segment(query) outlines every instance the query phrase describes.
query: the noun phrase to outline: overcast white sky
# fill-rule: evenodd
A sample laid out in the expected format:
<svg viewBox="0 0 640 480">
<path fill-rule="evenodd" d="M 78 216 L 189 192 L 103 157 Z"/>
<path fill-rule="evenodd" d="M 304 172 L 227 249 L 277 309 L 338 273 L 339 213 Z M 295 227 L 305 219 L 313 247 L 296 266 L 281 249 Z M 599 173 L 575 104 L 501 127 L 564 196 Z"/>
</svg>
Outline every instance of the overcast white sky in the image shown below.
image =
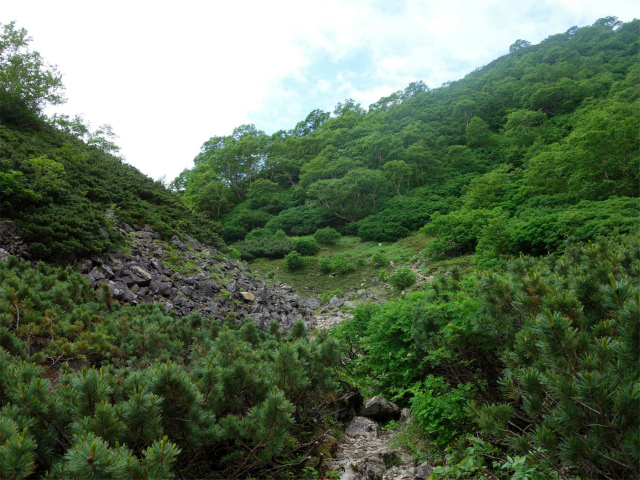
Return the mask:
<svg viewBox="0 0 640 480">
<path fill-rule="evenodd" d="M 309 0 L 189 1 L 112 0 L 108 2 L 58 0 L 0 1 L 0 23 L 15 21 L 33 37 L 32 49 L 39 51 L 49 63 L 57 64 L 63 76 L 68 102 L 56 111 L 70 115 L 83 114 L 93 129 L 104 123 L 112 124 L 126 161 L 153 178 L 173 179 L 185 168 L 191 168 L 202 143 L 214 135 L 229 135 L 237 125 L 252 123 L 267 133 L 290 129 L 316 108 L 331 112 L 338 102 L 351 97 L 364 107 L 419 79 L 432 88 L 456 79 L 506 53 L 515 40 L 524 39 L 536 44 L 550 35 L 566 31 L 569 27 L 591 25 L 600 17 L 615 16 L 626 22 L 640 16 L 640 6 L 636 0 Z"/>
</svg>

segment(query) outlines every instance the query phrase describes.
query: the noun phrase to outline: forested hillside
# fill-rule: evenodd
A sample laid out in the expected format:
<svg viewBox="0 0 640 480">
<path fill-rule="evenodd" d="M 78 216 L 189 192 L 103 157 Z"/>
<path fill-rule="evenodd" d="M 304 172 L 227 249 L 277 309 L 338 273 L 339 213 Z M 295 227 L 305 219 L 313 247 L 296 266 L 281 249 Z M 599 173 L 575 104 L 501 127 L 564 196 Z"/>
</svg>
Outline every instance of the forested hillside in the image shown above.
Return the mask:
<svg viewBox="0 0 640 480">
<path fill-rule="evenodd" d="M 12 24 L 5 25 L 0 43 L 0 198 L 0 219 L 9 219 L 17 222 L 34 258 L 54 260 L 65 262 L 113 250 L 120 240 L 108 226 L 115 218 L 133 224 L 148 224 L 168 239 L 175 234 L 186 233 L 210 244 L 223 247 L 217 223 L 193 215 L 175 195 L 171 194 L 161 183 L 155 182 L 116 156 L 118 149 L 109 126 L 104 126 L 93 132 L 78 118 L 60 117 L 46 118 L 41 114 L 45 105 L 61 103 L 62 80 L 56 68 L 48 65 L 37 53 L 30 51 L 28 33 Z"/>
<path fill-rule="evenodd" d="M 333 112 L 313 111 L 293 129 L 268 136 L 252 125 L 239 126 L 230 137 L 213 137 L 204 143 L 192 169 L 185 171 L 171 184 L 193 211 L 224 224 L 223 237 L 229 242 L 262 236 L 260 249 L 248 241 L 236 245 L 245 258 L 285 255 L 273 235 L 280 229 L 290 236 L 306 236 L 325 226 L 366 240 L 394 241 L 422 228 L 436 238 L 427 251 L 433 258 L 478 252 L 482 262 L 489 265 L 502 255 L 523 253 L 542 254 L 556 250 L 565 238 L 591 239 L 614 230 L 624 232 L 639 221 L 638 132 L 639 33 L 640 21 L 623 24 L 610 16 L 589 27 L 572 28 L 534 45 L 522 40 L 512 44 L 510 53 L 454 82 L 432 89 L 418 81 L 364 109 L 350 99 L 338 104 Z"/>
</svg>

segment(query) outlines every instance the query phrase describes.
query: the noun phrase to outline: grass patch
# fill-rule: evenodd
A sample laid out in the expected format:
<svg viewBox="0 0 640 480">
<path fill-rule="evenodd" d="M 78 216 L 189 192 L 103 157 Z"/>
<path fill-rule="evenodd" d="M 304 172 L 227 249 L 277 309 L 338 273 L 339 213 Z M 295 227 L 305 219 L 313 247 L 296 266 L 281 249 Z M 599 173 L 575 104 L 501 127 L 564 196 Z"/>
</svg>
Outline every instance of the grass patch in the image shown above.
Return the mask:
<svg viewBox="0 0 640 480">
<path fill-rule="evenodd" d="M 429 240 L 426 236 L 416 234 L 394 243 L 361 242 L 358 237 L 343 237 L 334 245 L 322 245 L 318 254 L 312 257 L 305 257 L 305 265 L 302 269 L 295 271 L 289 271 L 283 259 L 272 259 L 260 258 L 249 262 L 253 272 L 260 276 L 267 276 L 272 280 L 276 280 L 292 285 L 300 296 L 306 297 L 319 295 L 339 289 L 344 292 L 355 291 L 364 288 L 385 298 L 391 293 L 387 287 L 373 280 L 380 277 L 381 270 L 380 266 L 375 266 L 369 261 L 375 253 L 382 253 L 388 262 L 394 262 L 396 267 L 408 265 L 421 258 L 418 254 L 424 249 Z M 320 273 L 318 266 L 318 259 L 325 257 L 333 257 L 340 254 L 356 266 L 355 271 L 350 273 L 331 276 L 325 273 Z M 387 263 L 384 269 L 391 273 L 391 266 Z"/>
</svg>

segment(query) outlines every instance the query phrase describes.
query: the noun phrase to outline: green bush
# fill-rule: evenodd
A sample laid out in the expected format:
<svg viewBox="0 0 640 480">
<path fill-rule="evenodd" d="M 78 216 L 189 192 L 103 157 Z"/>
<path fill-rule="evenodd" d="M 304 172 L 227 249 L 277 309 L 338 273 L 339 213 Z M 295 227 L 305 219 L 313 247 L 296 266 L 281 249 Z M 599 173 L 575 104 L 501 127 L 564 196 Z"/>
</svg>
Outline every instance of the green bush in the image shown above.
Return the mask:
<svg viewBox="0 0 640 480">
<path fill-rule="evenodd" d="M 320 249 L 320 248 L 314 237 L 307 236 L 309 237 L 301 237 L 293 239 L 293 245 L 295 250 L 302 255 L 307 256 L 312 256 L 316 254 Z"/>
<path fill-rule="evenodd" d="M 389 276 L 389 282 L 398 290 L 404 290 L 408 288 L 416 283 L 416 275 L 410 268 L 406 267 L 402 267 L 395 272 Z"/>
<path fill-rule="evenodd" d="M 379 252 L 377 252 L 372 255 L 371 259 L 371 263 L 375 266 L 384 266 L 388 265 L 388 262 L 386 257 L 383 253 Z"/>
<path fill-rule="evenodd" d="M 416 231 L 428 222 L 432 214 L 436 211 L 447 213 L 451 207 L 451 202 L 439 195 L 428 195 L 424 197 L 398 197 L 387 201 L 383 210 L 358 222 L 358 235 L 362 240 L 382 242 L 394 242 L 402 238 L 409 236 L 412 231 Z"/>
<path fill-rule="evenodd" d="M 333 268 L 332 259 L 329 257 L 321 257 L 318 261 L 318 268 L 321 273 L 331 273 Z"/>
<path fill-rule="evenodd" d="M 356 269 L 355 265 L 352 263 L 345 257 L 341 255 L 335 255 L 332 260 L 332 266 L 333 270 L 337 273 L 344 274 L 350 273 L 355 271 Z"/>
<path fill-rule="evenodd" d="M 342 255 L 336 255 L 333 257 L 323 257 L 318 260 L 318 267 L 321 273 L 334 273 L 347 274 L 356 271 L 356 266 L 345 257 Z"/>
<path fill-rule="evenodd" d="M 359 222 L 358 235 L 360 238 L 366 241 L 389 242 L 394 242 L 402 238 L 409 236 L 411 232 L 400 224 L 399 222 L 393 221 L 380 222 L 378 219 L 371 217 L 367 217 L 367 218 Z"/>
<path fill-rule="evenodd" d="M 424 226 L 421 230 L 425 235 L 437 235 L 426 248 L 424 252 L 425 257 L 437 259 L 474 253 L 478 240 L 484 228 L 488 224 L 490 219 L 502 213 L 499 208 L 492 211 L 483 209 L 477 210 L 469 210 L 463 209 L 444 215 L 436 213 L 432 216 L 431 222 Z"/>
<path fill-rule="evenodd" d="M 298 270 L 303 268 L 305 264 L 305 260 L 303 256 L 299 253 L 297 251 L 293 251 L 288 254 L 284 257 L 287 267 L 291 270 Z"/>
<path fill-rule="evenodd" d="M 320 244 L 327 245 L 336 245 L 342 236 L 342 235 L 334 229 L 330 227 L 324 227 L 326 228 L 316 230 L 313 236 L 316 241 Z"/>
<path fill-rule="evenodd" d="M 157 305 L 121 306 L 110 297 L 107 286 L 99 296 L 86 278 L 70 269 L 60 270 L 41 263 L 32 266 L 10 257 L 9 262 L 0 262 L 0 432 L 0 478 L 171 478 L 177 474 L 185 478 L 204 478 L 214 472 L 223 479 L 254 475 L 277 457 L 279 472 L 294 471 L 283 462 L 295 463 L 296 446 L 318 438 L 313 427 L 322 414 L 313 404 L 334 391 L 332 376 L 340 358 L 338 344 L 322 331 L 311 341 L 302 322 L 285 332 L 263 332 L 249 319 L 223 325 L 218 320 L 202 318 L 196 314 L 181 318 Z M 54 383 L 48 379 L 51 357 L 62 363 Z M 73 370 L 68 364 L 90 363 L 94 366 Z M 246 470 L 248 458 L 253 466 Z"/>
<path fill-rule="evenodd" d="M 261 239 L 274 237 L 274 231 L 270 229 L 266 228 L 256 228 L 247 233 L 243 240 Z"/>
<path fill-rule="evenodd" d="M 465 410 L 468 402 L 469 396 L 473 393 L 470 383 L 454 389 L 441 378 L 429 374 L 421 385 L 415 386 L 411 391 L 411 410 L 417 422 L 429 435 L 430 439 L 440 447 L 444 449 L 456 438 L 472 430 L 472 424 Z"/>
</svg>

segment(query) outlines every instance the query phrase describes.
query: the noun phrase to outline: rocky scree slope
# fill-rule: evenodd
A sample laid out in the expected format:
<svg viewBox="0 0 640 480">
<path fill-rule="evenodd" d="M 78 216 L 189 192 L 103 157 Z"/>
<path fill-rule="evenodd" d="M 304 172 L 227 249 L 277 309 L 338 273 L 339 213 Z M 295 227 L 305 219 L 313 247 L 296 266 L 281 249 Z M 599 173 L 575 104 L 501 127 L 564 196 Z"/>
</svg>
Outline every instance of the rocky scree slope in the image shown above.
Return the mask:
<svg viewBox="0 0 640 480">
<path fill-rule="evenodd" d="M 126 240 L 126 248 L 101 257 L 95 256 L 78 260 L 75 265 L 91 282 L 95 289 L 108 287 L 114 299 L 135 305 L 142 303 L 159 303 L 183 316 L 195 311 L 203 316 L 211 316 L 223 320 L 250 317 L 261 329 L 266 329 L 271 322 L 276 322 L 282 329 L 286 329 L 299 320 L 305 321 L 310 329 L 314 324 L 312 311 L 321 305 L 315 298 L 303 299 L 293 292 L 292 286 L 278 282 L 268 285 L 266 281 L 253 275 L 248 264 L 235 261 L 222 255 L 213 247 L 204 245 L 185 235 L 186 244 L 175 235 L 168 242 L 161 240 L 160 235 L 147 225 L 142 227 L 116 222 L 114 230 Z M 26 260 L 30 259 L 28 247 L 20 237 L 17 225 L 11 221 L 0 222 L 0 260 L 5 260 L 11 254 Z"/>
</svg>

